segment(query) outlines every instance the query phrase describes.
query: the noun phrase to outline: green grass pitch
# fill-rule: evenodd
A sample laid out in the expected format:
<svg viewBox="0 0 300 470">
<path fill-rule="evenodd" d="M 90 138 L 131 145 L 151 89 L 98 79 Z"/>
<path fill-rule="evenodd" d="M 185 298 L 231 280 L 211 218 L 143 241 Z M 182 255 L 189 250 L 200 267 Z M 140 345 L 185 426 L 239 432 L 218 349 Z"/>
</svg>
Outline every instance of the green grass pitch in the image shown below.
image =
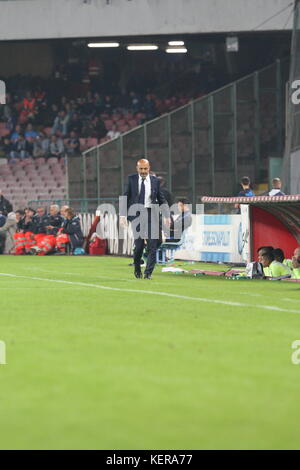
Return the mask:
<svg viewBox="0 0 300 470">
<path fill-rule="evenodd" d="M 0 449 L 300 449 L 300 403 L 299 396 L 300 366 L 292 363 L 292 342 L 300 338 L 299 284 L 263 281 L 232 281 L 207 276 L 199 277 L 161 273 L 161 268 L 157 267 L 152 281 L 134 279 L 129 259 L 108 257 L 0 257 L 1 308 L 0 313 L 0 340 L 6 343 L 6 365 L 0 365 Z"/>
</svg>

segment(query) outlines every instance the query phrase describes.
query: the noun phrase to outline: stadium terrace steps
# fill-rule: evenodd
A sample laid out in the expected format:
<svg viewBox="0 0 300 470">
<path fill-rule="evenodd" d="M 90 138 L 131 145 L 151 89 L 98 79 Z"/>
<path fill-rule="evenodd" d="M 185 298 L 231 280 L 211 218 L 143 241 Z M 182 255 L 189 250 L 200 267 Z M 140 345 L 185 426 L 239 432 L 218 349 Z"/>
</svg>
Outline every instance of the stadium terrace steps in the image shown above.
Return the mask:
<svg viewBox="0 0 300 470">
<path fill-rule="evenodd" d="M 56 200 L 65 199 L 66 195 L 66 190 L 65 183 L 66 179 L 64 163 L 60 162 L 56 157 L 52 157 L 47 160 L 43 158 L 34 159 L 30 158 L 13 163 L 5 163 L 0 166 L 0 185 L 5 197 L 9 199 L 13 205 L 14 209 L 24 208 L 30 200 Z"/>
</svg>

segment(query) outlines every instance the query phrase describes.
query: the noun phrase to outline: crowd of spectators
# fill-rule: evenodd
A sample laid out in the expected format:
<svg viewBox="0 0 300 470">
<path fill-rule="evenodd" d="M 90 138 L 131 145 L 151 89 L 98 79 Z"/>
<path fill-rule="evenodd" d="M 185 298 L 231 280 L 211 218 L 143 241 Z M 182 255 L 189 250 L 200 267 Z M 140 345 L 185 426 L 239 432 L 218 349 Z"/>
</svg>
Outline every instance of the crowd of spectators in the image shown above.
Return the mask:
<svg viewBox="0 0 300 470">
<path fill-rule="evenodd" d="M 54 102 L 50 100 L 48 93 L 38 85 L 37 89 L 19 94 L 7 93 L 6 102 L 0 109 L 0 158 L 7 158 L 12 161 L 29 157 L 61 157 L 66 154 L 75 154 L 87 147 L 108 141 L 117 137 L 121 134 L 145 122 L 188 102 L 188 97 L 179 96 L 166 99 L 159 99 L 156 95 L 148 93 L 144 95 L 132 91 L 125 95 L 102 95 L 97 92 L 88 91 L 86 97 L 68 98 L 64 95 Z"/>
</svg>

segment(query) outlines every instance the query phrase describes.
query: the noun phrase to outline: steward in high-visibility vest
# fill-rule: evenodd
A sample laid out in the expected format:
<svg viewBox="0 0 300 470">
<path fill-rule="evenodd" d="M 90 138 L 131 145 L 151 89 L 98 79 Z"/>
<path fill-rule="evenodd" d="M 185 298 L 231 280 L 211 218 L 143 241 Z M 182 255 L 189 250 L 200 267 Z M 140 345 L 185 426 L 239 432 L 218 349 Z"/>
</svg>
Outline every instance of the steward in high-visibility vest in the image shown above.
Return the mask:
<svg viewBox="0 0 300 470">
<path fill-rule="evenodd" d="M 300 246 L 294 250 L 294 254 L 292 258 L 292 278 L 296 279 L 300 279 Z"/>
<path fill-rule="evenodd" d="M 66 244 L 70 242 L 70 239 L 68 234 L 64 233 L 62 233 L 63 228 L 60 228 L 56 237 L 56 247 L 57 251 L 61 253 L 65 253 L 66 251 Z"/>
<path fill-rule="evenodd" d="M 16 232 L 13 236 L 14 243 L 15 245 L 15 249 L 14 254 L 19 255 L 24 254 L 25 252 L 26 237 L 24 233 L 20 232 Z"/>
<path fill-rule="evenodd" d="M 56 239 L 54 235 L 46 235 L 39 241 L 33 249 L 34 250 L 35 250 L 38 255 L 45 255 L 50 253 L 54 250 L 56 243 Z"/>
</svg>

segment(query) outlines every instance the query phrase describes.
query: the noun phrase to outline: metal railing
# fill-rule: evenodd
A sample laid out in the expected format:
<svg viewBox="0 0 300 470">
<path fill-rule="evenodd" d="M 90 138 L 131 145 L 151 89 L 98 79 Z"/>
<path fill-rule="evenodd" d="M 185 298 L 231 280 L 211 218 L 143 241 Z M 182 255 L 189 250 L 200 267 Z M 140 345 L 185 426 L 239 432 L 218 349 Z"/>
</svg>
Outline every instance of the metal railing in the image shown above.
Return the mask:
<svg viewBox="0 0 300 470">
<path fill-rule="evenodd" d="M 95 212 L 100 204 L 112 204 L 118 210 L 118 198 L 66 198 L 64 199 L 52 199 L 32 200 L 28 201 L 28 205 L 34 209 L 41 206 L 47 208 L 52 204 L 56 204 L 60 206 L 67 205 L 73 208 L 76 212 L 83 213 L 95 213 Z"/>
<path fill-rule="evenodd" d="M 202 195 L 235 195 L 239 179 L 246 174 L 257 184 L 268 177 L 268 157 L 283 157 L 285 115 L 284 111 L 285 83 L 288 78 L 288 59 L 284 59 L 262 69 L 173 111 L 136 128 L 111 141 L 87 150 L 79 157 L 68 157 L 67 169 L 68 173 L 68 193 L 70 198 L 114 198 L 123 192 L 127 175 L 135 172 L 136 161 L 143 156 L 148 158 L 155 173 L 165 177 L 168 188 L 175 197 L 188 197 L 194 204 L 199 202 Z"/>
</svg>

